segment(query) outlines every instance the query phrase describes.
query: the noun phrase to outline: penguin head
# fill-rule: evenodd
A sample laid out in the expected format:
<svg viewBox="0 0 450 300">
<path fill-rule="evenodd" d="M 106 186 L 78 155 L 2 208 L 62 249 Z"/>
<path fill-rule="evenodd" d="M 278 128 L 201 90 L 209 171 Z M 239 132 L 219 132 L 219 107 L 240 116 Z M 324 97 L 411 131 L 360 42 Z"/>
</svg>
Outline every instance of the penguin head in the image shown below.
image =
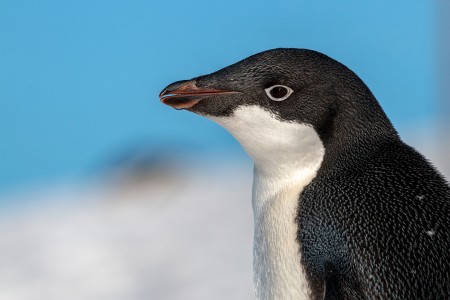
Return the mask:
<svg viewBox="0 0 450 300">
<path fill-rule="evenodd" d="M 358 136 L 370 135 L 373 128 L 389 130 L 390 124 L 381 108 L 366 85 L 349 69 L 340 63 L 319 52 L 303 49 L 273 49 L 252 56 L 213 73 L 189 80 L 179 81 L 169 85 L 160 94 L 160 101 L 177 109 L 185 109 L 211 119 L 228 129 L 239 141 L 256 162 L 263 156 L 263 161 L 267 161 L 267 152 L 272 153 L 272 161 L 275 154 L 298 153 L 320 152 L 325 147 L 349 139 L 354 139 Z"/>
<path fill-rule="evenodd" d="M 243 106 L 258 106 L 286 120 L 305 122 L 311 122 L 307 116 L 317 115 L 318 110 L 327 106 L 323 103 L 318 103 L 317 98 L 325 86 L 331 85 L 331 78 L 326 78 L 325 62 L 332 63 L 333 61 L 324 55 L 314 51 L 298 49 L 274 49 L 257 54 L 211 74 L 197 77 L 191 80 L 178 81 L 166 87 L 160 94 L 161 101 L 177 109 L 185 109 L 209 117 L 224 117 L 231 116 L 236 109 Z M 321 97 L 320 102 L 324 102 L 328 99 Z"/>
</svg>

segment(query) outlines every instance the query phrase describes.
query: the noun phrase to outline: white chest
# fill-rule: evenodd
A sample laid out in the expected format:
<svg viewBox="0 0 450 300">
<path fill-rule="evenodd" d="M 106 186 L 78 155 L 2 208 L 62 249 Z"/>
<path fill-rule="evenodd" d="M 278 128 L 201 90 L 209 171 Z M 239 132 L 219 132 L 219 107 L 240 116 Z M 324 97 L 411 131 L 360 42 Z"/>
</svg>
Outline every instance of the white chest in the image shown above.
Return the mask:
<svg viewBox="0 0 450 300">
<path fill-rule="evenodd" d="M 253 250 L 254 286 L 257 299 L 309 299 L 309 289 L 304 270 L 300 264 L 301 256 L 299 245 L 296 239 L 297 233 L 297 226 L 295 221 L 299 200 L 299 195 L 304 186 L 300 183 L 282 189 L 268 198 L 265 189 L 271 185 L 268 178 L 262 178 L 256 169 L 253 190 L 254 224 L 254 245 Z"/>
<path fill-rule="evenodd" d="M 255 165 L 252 205 L 253 205 L 255 230 L 254 241 L 254 285 L 257 299 L 271 300 L 276 299 L 309 299 L 309 289 L 304 270 L 301 265 L 301 255 L 298 243 L 296 239 L 297 229 L 295 219 L 299 202 L 299 195 L 306 185 L 315 177 L 324 156 L 324 147 L 317 133 L 310 125 L 291 122 L 282 122 L 269 112 L 257 106 L 245 106 L 237 109 L 232 116 L 224 118 L 210 117 L 215 121 L 225 127 L 241 144 L 254 161 Z"/>
</svg>

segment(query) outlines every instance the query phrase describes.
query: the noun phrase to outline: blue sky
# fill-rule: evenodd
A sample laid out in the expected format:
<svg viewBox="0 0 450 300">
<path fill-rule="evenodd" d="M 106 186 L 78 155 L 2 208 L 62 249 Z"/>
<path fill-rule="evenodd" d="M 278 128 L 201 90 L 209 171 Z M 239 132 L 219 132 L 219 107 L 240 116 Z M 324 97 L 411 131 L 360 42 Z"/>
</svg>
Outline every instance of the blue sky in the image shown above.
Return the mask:
<svg viewBox="0 0 450 300">
<path fill-rule="evenodd" d="M 131 1 L 92 0 L 88 1 L 20 1 L 0 0 L 0 191 L 48 180 L 81 176 L 128 147 L 144 143 L 156 148 L 176 145 L 181 152 L 210 154 L 219 153 L 240 154 L 241 150 L 228 133 L 211 122 L 187 112 L 177 112 L 159 103 L 158 93 L 169 83 L 211 72 L 258 52 L 275 47 L 293 47 L 314 49 L 325 53 L 349 66 L 368 84 L 394 122 L 400 129 L 436 119 L 437 107 L 435 57 L 436 37 L 434 1 L 299 1 Z"/>
</svg>

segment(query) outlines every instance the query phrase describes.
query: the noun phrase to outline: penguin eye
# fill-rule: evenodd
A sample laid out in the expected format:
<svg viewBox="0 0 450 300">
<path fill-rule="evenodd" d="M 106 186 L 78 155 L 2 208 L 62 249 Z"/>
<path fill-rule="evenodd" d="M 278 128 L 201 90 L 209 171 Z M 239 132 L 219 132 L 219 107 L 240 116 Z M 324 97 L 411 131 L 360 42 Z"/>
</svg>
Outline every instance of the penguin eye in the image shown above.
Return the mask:
<svg viewBox="0 0 450 300">
<path fill-rule="evenodd" d="M 265 90 L 269 98 L 275 101 L 282 101 L 286 99 L 292 94 L 293 90 L 290 88 L 286 86 L 282 85 L 275 85 L 266 89 Z"/>
</svg>

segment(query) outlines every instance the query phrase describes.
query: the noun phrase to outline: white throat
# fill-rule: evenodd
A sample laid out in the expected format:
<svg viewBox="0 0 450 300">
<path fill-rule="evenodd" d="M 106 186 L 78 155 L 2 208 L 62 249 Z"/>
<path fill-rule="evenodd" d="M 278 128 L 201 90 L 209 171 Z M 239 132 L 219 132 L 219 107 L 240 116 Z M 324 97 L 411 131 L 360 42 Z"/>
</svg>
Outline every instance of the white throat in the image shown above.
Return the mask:
<svg viewBox="0 0 450 300">
<path fill-rule="evenodd" d="M 244 106 L 237 109 L 232 116 L 220 118 L 214 117 L 209 117 L 224 127 L 234 136 L 253 159 L 255 163 L 252 201 L 254 214 L 255 231 L 254 238 L 254 285 L 257 299 L 309 299 L 309 288 L 304 270 L 300 264 L 301 256 L 299 245 L 296 239 L 297 233 L 297 225 L 295 220 L 299 203 L 299 196 L 305 186 L 309 184 L 315 176 L 322 162 L 325 150 L 317 132 L 310 125 L 291 122 L 282 122 L 269 112 L 258 106 Z"/>
</svg>

